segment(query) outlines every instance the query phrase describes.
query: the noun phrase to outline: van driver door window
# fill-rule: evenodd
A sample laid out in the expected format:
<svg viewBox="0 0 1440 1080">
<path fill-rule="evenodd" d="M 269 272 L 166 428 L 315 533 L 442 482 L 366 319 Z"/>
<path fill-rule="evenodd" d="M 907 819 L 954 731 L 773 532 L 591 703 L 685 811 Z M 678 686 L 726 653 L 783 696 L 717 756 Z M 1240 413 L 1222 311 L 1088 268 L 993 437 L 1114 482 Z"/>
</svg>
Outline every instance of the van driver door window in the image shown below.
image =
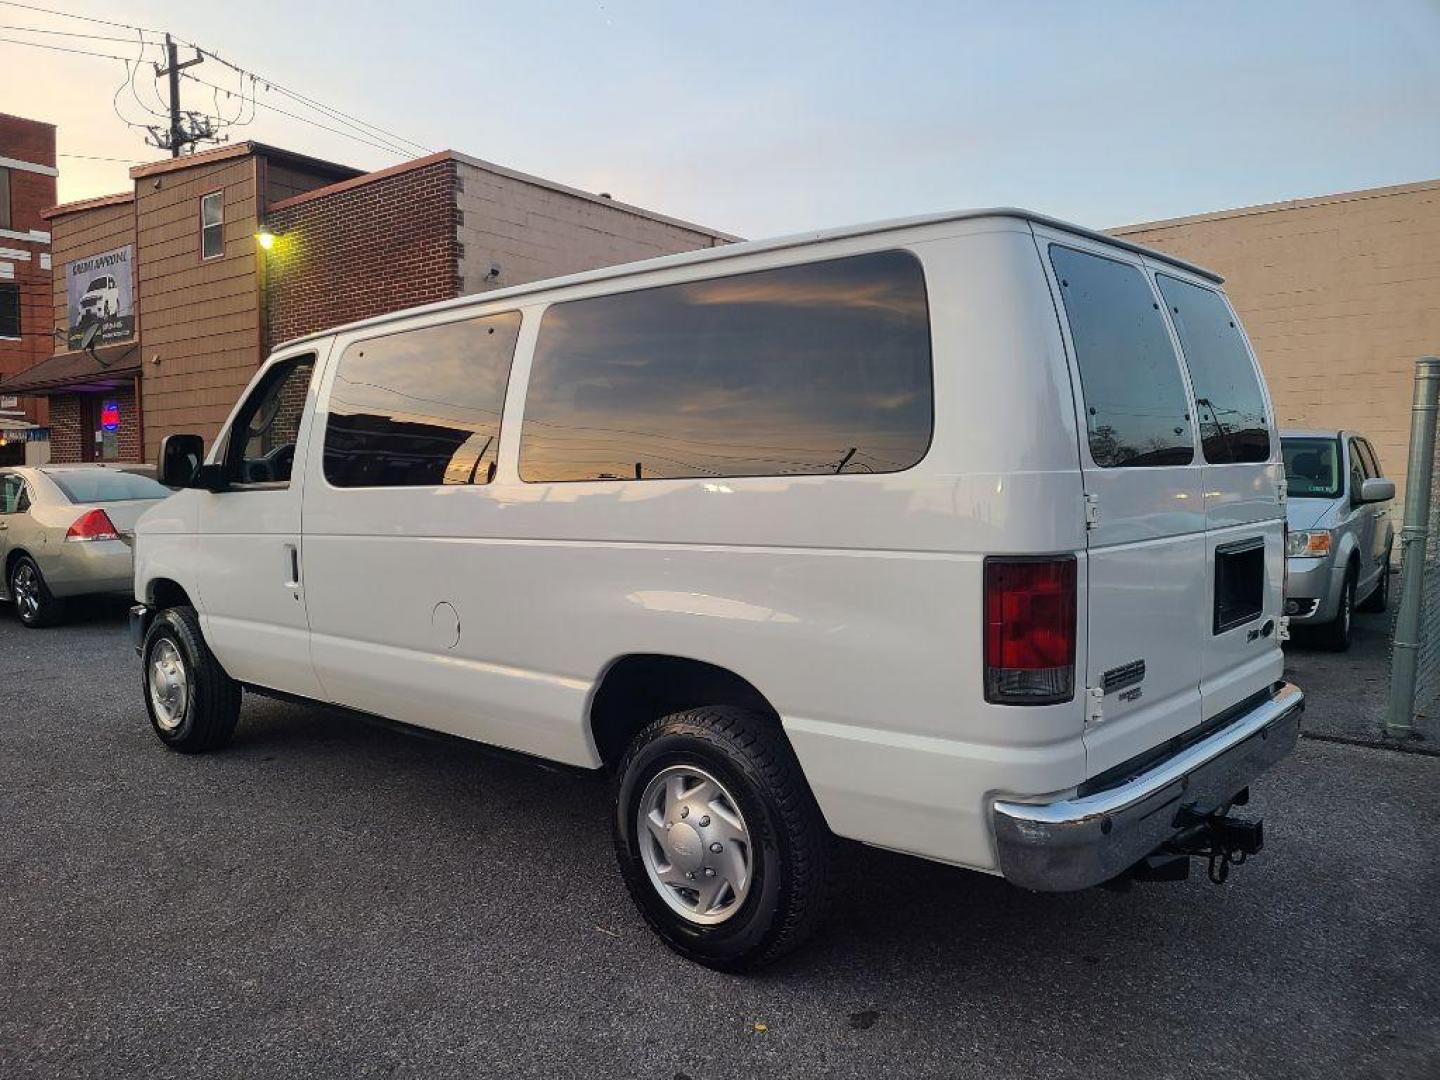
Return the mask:
<svg viewBox="0 0 1440 1080">
<path fill-rule="evenodd" d="M 307 696 L 321 695 L 311 659 L 300 548 L 302 467 L 309 435 L 306 405 L 318 357 L 312 352 L 271 365 L 246 395 L 214 460 L 225 467 L 226 486 L 221 491 L 199 493 L 200 605 L 205 634 L 232 677 L 242 681 Z"/>
</svg>

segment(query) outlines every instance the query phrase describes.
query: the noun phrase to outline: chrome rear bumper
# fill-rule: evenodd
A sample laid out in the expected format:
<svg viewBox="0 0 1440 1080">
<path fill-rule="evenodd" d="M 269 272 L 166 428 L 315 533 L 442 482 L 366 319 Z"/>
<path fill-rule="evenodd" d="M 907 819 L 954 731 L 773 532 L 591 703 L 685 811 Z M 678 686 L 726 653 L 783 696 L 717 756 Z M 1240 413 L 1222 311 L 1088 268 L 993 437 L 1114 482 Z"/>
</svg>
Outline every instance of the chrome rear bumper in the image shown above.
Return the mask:
<svg viewBox="0 0 1440 1080">
<path fill-rule="evenodd" d="M 991 811 L 1001 871 L 1007 881 L 1039 891 L 1065 891 L 1081 889 L 1112 880 L 1179 833 L 1177 818 L 1193 818 L 1192 812 L 1207 814 L 1221 809 L 1251 781 L 1288 754 L 1296 744 L 1304 698 L 1298 686 L 1281 683 L 1266 700 L 1208 736 L 1147 768 L 1144 772 L 1103 791 L 1043 804 L 998 800 Z"/>
</svg>

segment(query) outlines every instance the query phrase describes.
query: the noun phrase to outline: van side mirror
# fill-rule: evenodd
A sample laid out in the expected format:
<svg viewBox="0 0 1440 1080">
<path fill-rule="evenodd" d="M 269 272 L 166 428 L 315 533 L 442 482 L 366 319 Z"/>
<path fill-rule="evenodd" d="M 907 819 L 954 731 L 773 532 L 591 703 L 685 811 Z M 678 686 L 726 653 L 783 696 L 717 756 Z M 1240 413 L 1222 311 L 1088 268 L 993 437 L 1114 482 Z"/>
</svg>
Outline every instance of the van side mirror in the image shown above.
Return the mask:
<svg viewBox="0 0 1440 1080">
<path fill-rule="evenodd" d="M 1364 479 L 1360 489 L 1358 503 L 1365 504 L 1393 500 L 1396 493 L 1395 481 L 1382 477 Z"/>
<path fill-rule="evenodd" d="M 157 474 L 157 478 L 161 484 L 171 488 L 186 488 L 198 486 L 196 482 L 204 457 L 204 443 L 201 436 L 194 434 L 172 434 L 164 437 L 161 442 Z"/>
</svg>

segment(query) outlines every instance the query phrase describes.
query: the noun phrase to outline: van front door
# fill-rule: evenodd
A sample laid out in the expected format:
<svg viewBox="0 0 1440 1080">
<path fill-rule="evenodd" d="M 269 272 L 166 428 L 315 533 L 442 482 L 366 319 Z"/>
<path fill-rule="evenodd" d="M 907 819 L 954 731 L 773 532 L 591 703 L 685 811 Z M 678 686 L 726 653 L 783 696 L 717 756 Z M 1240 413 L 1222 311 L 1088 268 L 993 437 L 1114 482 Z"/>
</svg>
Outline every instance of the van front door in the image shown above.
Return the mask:
<svg viewBox="0 0 1440 1080">
<path fill-rule="evenodd" d="M 224 467 L 227 487 L 215 493 L 199 493 L 197 558 L 200 611 L 205 638 L 229 674 L 237 680 L 308 697 L 322 696 L 311 659 L 300 551 L 303 464 L 309 440 L 309 397 L 317 356 L 310 352 L 273 362 L 253 381 L 222 442 L 215 459 Z"/>
<path fill-rule="evenodd" d="M 1081 436 L 1080 455 L 1087 505 L 1088 624 L 1085 681 L 1087 774 L 1094 776 L 1149 750 L 1201 722 L 1201 661 L 1208 614 L 1203 486 L 1184 374 L 1151 284 L 1139 260 L 1105 246 L 1036 227 L 1036 233 L 1051 280 L 1069 353 Z"/>
</svg>

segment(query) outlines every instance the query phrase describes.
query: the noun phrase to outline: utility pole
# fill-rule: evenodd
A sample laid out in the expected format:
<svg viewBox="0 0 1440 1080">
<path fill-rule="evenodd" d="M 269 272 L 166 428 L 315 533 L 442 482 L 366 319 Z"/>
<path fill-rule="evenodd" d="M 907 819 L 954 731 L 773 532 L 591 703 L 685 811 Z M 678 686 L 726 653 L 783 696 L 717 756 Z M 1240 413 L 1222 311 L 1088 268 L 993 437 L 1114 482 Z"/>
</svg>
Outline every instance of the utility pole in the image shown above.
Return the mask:
<svg viewBox="0 0 1440 1080">
<path fill-rule="evenodd" d="M 209 117 L 193 112 L 182 112 L 180 97 L 180 74 L 182 70 L 204 62 L 204 54 L 197 48 L 193 59 L 183 62 L 178 61 L 178 48 L 170 34 L 165 33 L 165 46 L 167 62 L 164 68 L 156 66 L 156 74 L 168 76 L 170 124 L 168 132 L 162 132 L 158 127 L 148 126 L 151 144 L 159 148 L 170 150 L 172 157 L 178 157 L 184 147 L 204 141 L 214 140 L 216 132 Z"/>
</svg>

